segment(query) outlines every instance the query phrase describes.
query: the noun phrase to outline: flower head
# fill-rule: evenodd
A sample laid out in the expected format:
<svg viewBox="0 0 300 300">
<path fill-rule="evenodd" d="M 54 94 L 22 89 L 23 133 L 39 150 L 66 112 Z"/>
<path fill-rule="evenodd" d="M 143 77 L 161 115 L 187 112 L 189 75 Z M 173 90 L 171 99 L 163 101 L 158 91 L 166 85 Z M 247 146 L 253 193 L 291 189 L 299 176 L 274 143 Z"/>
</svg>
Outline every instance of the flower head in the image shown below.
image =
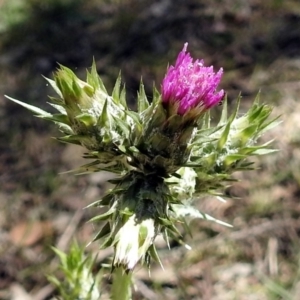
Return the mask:
<svg viewBox="0 0 300 300">
<path fill-rule="evenodd" d="M 186 52 L 188 44 L 186 42 L 183 49 L 178 55 L 175 66 L 170 66 L 163 80 L 162 87 L 162 102 L 166 105 L 174 105 L 178 107 L 177 112 L 179 115 L 183 115 L 194 108 L 199 108 L 201 111 L 209 109 L 219 103 L 223 98 L 225 94 L 223 90 L 216 92 L 217 87 L 220 82 L 223 72 L 222 67 L 216 74 L 213 70 L 213 66 L 205 67 L 203 60 L 193 60 L 189 53 Z"/>
</svg>

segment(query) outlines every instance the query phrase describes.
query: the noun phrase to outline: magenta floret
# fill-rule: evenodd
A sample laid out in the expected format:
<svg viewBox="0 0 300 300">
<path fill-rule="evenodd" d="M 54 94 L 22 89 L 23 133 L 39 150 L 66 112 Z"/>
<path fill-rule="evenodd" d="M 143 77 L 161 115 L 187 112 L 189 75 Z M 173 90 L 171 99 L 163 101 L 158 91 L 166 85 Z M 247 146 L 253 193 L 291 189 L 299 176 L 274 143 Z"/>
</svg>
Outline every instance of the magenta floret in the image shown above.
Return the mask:
<svg viewBox="0 0 300 300">
<path fill-rule="evenodd" d="M 192 109 L 198 107 L 202 110 L 206 110 L 216 105 L 224 98 L 225 92 L 222 90 L 216 93 L 217 86 L 219 85 L 223 72 L 222 68 L 216 73 L 214 72 L 213 67 L 205 67 L 203 60 L 193 60 L 188 52 L 186 52 L 188 44 L 186 42 L 183 49 L 178 55 L 175 66 L 170 66 L 167 71 L 162 83 L 162 102 L 165 104 L 178 104 L 178 114 L 183 115 Z"/>
</svg>

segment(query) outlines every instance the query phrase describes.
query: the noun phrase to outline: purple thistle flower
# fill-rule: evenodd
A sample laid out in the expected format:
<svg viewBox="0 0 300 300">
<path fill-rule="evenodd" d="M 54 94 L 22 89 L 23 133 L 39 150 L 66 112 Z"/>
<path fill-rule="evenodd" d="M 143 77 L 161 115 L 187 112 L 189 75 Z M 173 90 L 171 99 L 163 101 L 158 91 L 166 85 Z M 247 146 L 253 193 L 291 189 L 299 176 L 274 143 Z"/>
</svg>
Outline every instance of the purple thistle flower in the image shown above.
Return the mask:
<svg viewBox="0 0 300 300">
<path fill-rule="evenodd" d="M 205 67 L 203 60 L 193 60 L 189 53 L 186 52 L 188 43 L 185 43 L 183 49 L 178 55 L 175 66 L 170 66 L 163 80 L 161 89 L 162 91 L 162 100 L 163 104 L 171 104 L 178 106 L 177 113 L 180 115 L 184 115 L 192 109 L 197 107 L 201 111 L 209 109 L 219 103 L 224 97 L 225 93 L 223 90 L 216 92 L 217 87 L 220 82 L 223 72 L 222 67 L 216 74 L 213 70 L 213 67 Z"/>
</svg>

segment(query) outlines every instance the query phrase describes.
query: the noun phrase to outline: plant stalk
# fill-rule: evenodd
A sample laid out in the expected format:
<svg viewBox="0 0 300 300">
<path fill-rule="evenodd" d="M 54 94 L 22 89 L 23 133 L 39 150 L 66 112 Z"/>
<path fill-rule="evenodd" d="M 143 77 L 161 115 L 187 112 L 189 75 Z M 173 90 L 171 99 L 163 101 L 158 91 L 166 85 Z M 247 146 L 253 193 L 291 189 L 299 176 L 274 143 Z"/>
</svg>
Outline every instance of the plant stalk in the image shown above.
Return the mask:
<svg viewBox="0 0 300 300">
<path fill-rule="evenodd" d="M 132 282 L 131 277 L 132 279 L 132 273 L 126 273 L 122 267 L 119 267 L 114 269 L 113 276 L 113 280 L 111 294 L 111 299 L 114 300 L 131 300 L 132 298 L 132 292 L 131 288 Z"/>
</svg>

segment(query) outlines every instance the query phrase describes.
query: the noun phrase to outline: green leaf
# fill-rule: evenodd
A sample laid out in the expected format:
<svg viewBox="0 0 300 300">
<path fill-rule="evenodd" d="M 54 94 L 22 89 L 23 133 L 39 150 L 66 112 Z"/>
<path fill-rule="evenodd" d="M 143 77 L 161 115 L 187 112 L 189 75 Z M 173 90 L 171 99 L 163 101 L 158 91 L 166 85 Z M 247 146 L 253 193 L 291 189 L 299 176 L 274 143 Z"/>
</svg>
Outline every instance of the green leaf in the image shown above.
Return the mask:
<svg viewBox="0 0 300 300">
<path fill-rule="evenodd" d="M 57 86 L 61 92 L 63 97 L 66 101 L 69 97 L 74 96 L 74 92 L 72 87 L 74 79 L 76 78 L 76 75 L 68 68 L 61 65 L 60 66 L 60 67 L 54 75 L 54 79 Z"/>
<path fill-rule="evenodd" d="M 43 119 L 59 123 L 62 123 L 70 126 L 71 124 L 71 123 L 67 115 L 63 114 L 54 114 L 50 117 L 42 116 L 37 116 Z"/>
<path fill-rule="evenodd" d="M 127 138 L 128 140 L 131 131 L 131 127 L 125 122 L 121 119 L 113 116 L 112 117 L 114 121 L 114 122 L 120 130 L 119 130 L 120 132 L 118 133 L 122 133 L 121 136 Z"/>
<path fill-rule="evenodd" d="M 108 100 L 106 97 L 103 107 L 102 112 L 99 117 L 97 123 L 98 126 L 105 127 L 109 117 L 108 114 L 107 108 L 108 104 Z"/>
<path fill-rule="evenodd" d="M 211 138 L 207 136 L 202 136 L 204 137 L 198 137 L 197 140 L 193 141 L 192 146 L 198 146 L 214 142 L 218 140 L 218 138 Z"/>
<path fill-rule="evenodd" d="M 67 114 L 64 103 L 61 99 L 53 98 L 54 97 L 49 97 L 53 103 L 49 102 L 46 102 L 53 107 L 62 114 L 67 115 Z"/>
<path fill-rule="evenodd" d="M 263 113 L 265 112 L 264 110 L 265 106 L 264 105 L 258 106 L 253 109 L 250 114 L 249 112 L 249 116 L 248 118 L 250 123 L 254 122 L 255 121 L 257 120 L 255 119 L 261 118 Z"/>
<path fill-rule="evenodd" d="M 152 244 L 148 249 L 149 252 L 152 259 L 153 259 L 160 264 L 161 267 L 164 271 L 164 269 L 163 265 L 159 257 L 158 253 L 154 244 Z"/>
<path fill-rule="evenodd" d="M 172 205 L 172 206 L 176 214 L 180 217 L 188 217 L 192 219 L 198 218 L 207 220 L 212 221 L 225 226 L 229 227 L 233 227 L 233 226 L 227 223 L 217 219 L 207 214 L 201 212 L 193 206 L 189 205 L 176 204 Z"/>
<path fill-rule="evenodd" d="M 63 96 L 60 89 L 58 87 L 55 81 L 48 78 L 44 76 L 43 76 L 46 81 L 48 82 L 58 95 L 60 98 L 63 98 Z"/>
<path fill-rule="evenodd" d="M 193 163 L 188 162 L 182 166 L 184 167 L 197 168 L 202 167 L 202 164 L 197 163 Z"/>
<path fill-rule="evenodd" d="M 175 172 L 176 173 L 172 173 L 171 175 L 176 178 L 180 179 L 183 177 L 181 175 Z M 178 184 L 178 182 L 175 183 Z"/>
<path fill-rule="evenodd" d="M 238 163 L 236 167 L 235 165 L 234 172 L 239 171 L 244 171 L 254 170 L 258 169 L 252 166 L 254 166 L 254 162 L 242 161 Z"/>
<path fill-rule="evenodd" d="M 253 155 L 255 155 L 259 156 L 273 153 L 280 151 L 277 149 L 259 149 L 257 150 L 254 152 L 253 151 Z"/>
<path fill-rule="evenodd" d="M 172 237 L 173 238 L 178 241 L 179 241 L 179 238 L 177 238 L 181 236 L 181 233 L 174 224 L 175 220 L 172 220 L 172 224 L 169 226 L 167 226 L 167 231 Z M 177 224 L 178 222 L 180 220 L 177 220 Z"/>
<path fill-rule="evenodd" d="M 93 207 L 100 207 L 101 205 L 101 203 L 102 199 L 98 200 L 97 200 L 84 207 L 85 209 Z"/>
<path fill-rule="evenodd" d="M 111 204 L 112 200 L 114 199 L 114 195 L 109 193 L 109 194 L 106 195 L 101 198 L 103 199 L 101 199 L 99 204 L 102 206 L 106 206 Z"/>
<path fill-rule="evenodd" d="M 92 67 L 92 71 L 91 69 L 93 80 L 95 82 L 97 82 L 98 89 L 102 90 L 106 95 L 107 93 L 107 91 L 103 82 L 100 76 L 97 73 L 96 67 L 95 63 Z"/>
<path fill-rule="evenodd" d="M 120 95 L 121 79 L 121 72 L 120 72 L 116 81 L 112 94 L 112 96 L 115 101 L 115 103 L 119 104 L 120 102 Z"/>
<path fill-rule="evenodd" d="M 166 114 L 165 110 L 160 102 L 156 106 L 152 116 L 151 124 L 153 124 L 154 128 L 149 128 L 152 130 L 156 127 L 154 126 L 159 126 L 165 122 L 166 120 Z"/>
<path fill-rule="evenodd" d="M 58 126 L 59 132 L 60 130 L 63 134 L 70 135 L 74 134 L 74 133 L 71 127 L 65 124 L 61 123 L 56 123 L 56 122 L 54 123 Z"/>
<path fill-rule="evenodd" d="M 201 119 L 202 121 L 202 125 L 200 130 L 206 130 L 210 129 L 210 110 L 209 110 L 204 113 L 206 114 L 204 114 L 202 119 L 200 118 L 198 122 L 199 123 L 200 121 Z M 199 124 L 199 128 L 200 128 L 200 124 Z"/>
<path fill-rule="evenodd" d="M 73 94 L 77 97 L 75 98 L 80 98 L 82 94 L 82 89 L 78 83 L 76 79 L 77 79 L 74 74 L 74 77 L 72 81 L 72 90 Z"/>
<path fill-rule="evenodd" d="M 239 134 L 238 137 L 240 140 L 242 145 L 248 144 L 247 143 L 248 141 L 255 137 L 257 130 L 258 129 L 257 124 L 252 124 L 254 125 L 251 125 L 242 130 Z"/>
<path fill-rule="evenodd" d="M 94 59 L 93 60 L 91 69 L 90 73 L 87 69 L 87 83 L 92 86 L 95 90 L 97 89 L 101 89 L 101 86 L 99 78 L 96 67 L 96 63 Z"/>
<path fill-rule="evenodd" d="M 121 103 L 123 107 L 127 109 L 126 94 L 126 92 L 125 85 L 124 85 L 121 91 L 120 97 L 119 100 L 120 98 L 120 103 Z"/>
<path fill-rule="evenodd" d="M 160 103 L 161 95 L 158 90 L 157 90 L 155 86 L 153 86 L 153 101 L 156 105 L 159 101 Z"/>
<path fill-rule="evenodd" d="M 6 98 L 16 103 L 37 114 L 37 116 L 41 117 L 45 117 L 51 118 L 52 116 L 52 114 L 45 111 L 39 108 L 29 104 L 25 103 L 13 98 L 6 95 L 5 96 Z"/>
<path fill-rule="evenodd" d="M 160 222 L 165 226 L 171 226 L 172 225 L 172 221 L 166 218 L 159 217 Z"/>
<path fill-rule="evenodd" d="M 228 167 L 229 166 L 237 161 L 244 159 L 248 156 L 247 155 L 239 154 L 231 154 L 227 156 L 226 157 L 224 160 L 224 165 Z"/>
<path fill-rule="evenodd" d="M 274 128 L 283 122 L 281 121 L 283 120 L 279 120 L 280 116 L 277 117 L 266 123 L 262 126 L 261 126 L 260 130 L 260 134 L 262 134 Z"/>
<path fill-rule="evenodd" d="M 89 137 L 81 135 L 66 135 L 68 136 L 54 138 L 57 140 L 64 143 L 76 144 L 77 145 L 82 145 L 82 142 L 87 141 L 85 140 L 89 141 L 90 139 Z"/>
<path fill-rule="evenodd" d="M 193 237 L 191 229 L 187 222 L 188 221 L 184 218 L 182 218 L 181 221 L 182 221 L 182 225 L 184 229 L 184 230 L 191 238 Z"/>
<path fill-rule="evenodd" d="M 253 113 L 257 108 L 258 107 L 260 106 L 260 92 L 257 93 L 259 94 L 257 94 L 253 103 L 248 112 L 247 112 L 249 115 Z"/>
<path fill-rule="evenodd" d="M 99 171 L 99 163 L 101 163 L 100 160 L 96 160 L 92 162 L 81 166 L 78 168 L 68 171 L 60 173 L 61 174 L 75 173 L 80 174 L 86 174 Z"/>
<path fill-rule="evenodd" d="M 106 236 L 111 232 L 111 227 L 109 223 L 108 221 L 96 235 L 93 239 L 92 242 L 93 242 Z M 102 243 L 101 247 L 105 248 L 105 247 Z"/>
<path fill-rule="evenodd" d="M 136 112 L 128 110 L 125 110 L 125 113 L 137 124 L 141 124 L 140 115 Z"/>
<path fill-rule="evenodd" d="M 222 126 L 222 125 L 226 124 L 228 116 L 227 117 L 228 113 L 228 105 L 227 96 L 226 96 L 223 102 L 223 107 L 221 117 L 219 121 L 218 126 Z"/>
<path fill-rule="evenodd" d="M 95 88 L 92 86 L 86 83 L 85 83 L 82 88 L 82 89 L 88 97 L 93 97 L 95 94 Z"/>
<path fill-rule="evenodd" d="M 231 122 L 228 122 L 224 130 L 221 135 L 217 144 L 217 150 L 220 151 L 222 150 L 226 143 L 229 135 L 231 126 Z"/>
<path fill-rule="evenodd" d="M 51 248 L 59 258 L 64 266 L 65 264 L 66 266 L 67 259 L 67 255 L 62 251 L 54 247 L 51 247 Z"/>
<path fill-rule="evenodd" d="M 220 126 L 219 126 L 202 129 L 198 130 L 197 133 L 194 138 L 193 143 L 195 145 L 201 144 L 212 141 L 214 141 L 218 138 L 211 138 L 210 136 L 212 135 L 224 127 L 224 125 Z"/>
<path fill-rule="evenodd" d="M 147 109 L 149 106 L 150 105 L 147 98 L 144 87 L 142 80 L 141 80 L 139 88 L 138 97 L 137 108 L 138 106 L 138 112 L 140 113 Z"/>
<path fill-rule="evenodd" d="M 61 142 L 66 143 L 78 145 L 81 145 L 81 142 L 80 142 L 82 138 L 82 136 L 78 135 L 66 135 L 66 136 L 54 138 L 57 140 Z"/>
<path fill-rule="evenodd" d="M 100 215 L 98 215 L 89 220 L 89 222 L 101 221 L 109 219 L 112 214 L 116 211 L 116 205 L 113 205 L 108 211 Z"/>
<path fill-rule="evenodd" d="M 241 93 L 238 97 L 236 106 L 234 111 L 231 115 L 228 120 L 229 123 L 231 124 L 237 116 L 237 112 L 238 113 L 241 100 L 242 99 L 241 95 Z"/>
<path fill-rule="evenodd" d="M 95 125 L 96 123 L 96 118 L 87 113 L 82 113 L 84 114 L 77 115 L 75 118 L 85 125 L 85 126 L 90 127 Z"/>
<path fill-rule="evenodd" d="M 118 149 L 123 153 L 126 153 L 126 148 L 123 144 L 119 144 L 121 145 L 118 145 Z"/>
<path fill-rule="evenodd" d="M 55 277 L 52 275 L 47 275 L 47 280 L 55 286 L 59 288 L 59 286 L 60 288 L 62 284 L 61 280 L 59 280 Z"/>
</svg>

